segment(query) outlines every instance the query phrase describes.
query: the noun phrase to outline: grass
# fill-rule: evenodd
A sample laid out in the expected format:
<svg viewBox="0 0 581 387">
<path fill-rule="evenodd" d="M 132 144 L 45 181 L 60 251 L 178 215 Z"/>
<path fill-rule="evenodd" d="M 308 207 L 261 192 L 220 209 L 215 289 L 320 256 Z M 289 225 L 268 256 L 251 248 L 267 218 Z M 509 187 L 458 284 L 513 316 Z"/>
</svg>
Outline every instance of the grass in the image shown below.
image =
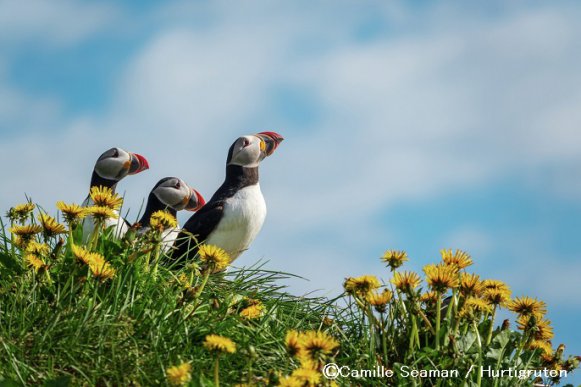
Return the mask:
<svg viewBox="0 0 581 387">
<path fill-rule="evenodd" d="M 470 296 L 462 287 L 466 270 L 458 261 L 455 270 L 437 269 L 454 263 L 425 268 L 425 291 L 419 276 L 407 275 L 399 267 L 407 258 L 403 252 L 386 252 L 385 260 L 392 272 L 390 281 L 381 281 L 373 276 L 346 279 L 345 293 L 334 299 L 291 296 L 281 284 L 290 274 L 265 270 L 260 262 L 249 268 L 230 268 L 226 271 L 215 271 L 215 253 L 179 269 L 163 263 L 163 255 L 159 253 L 159 230 L 140 236 L 130 233 L 120 241 L 97 225 L 94 237 L 84 246 L 87 256 L 79 252 L 82 240 L 80 227 L 71 225 L 64 231 L 46 224 L 27 243 L 13 233 L 15 226 L 38 223 L 31 212 L 20 213 L 11 208 L 9 224 L 0 226 L 0 386 L 23 385 L 65 386 L 70 385 L 96 385 L 105 386 L 186 384 L 195 386 L 230 385 L 330 385 L 501 386 L 532 385 L 534 376 L 522 379 L 481 377 L 477 371 L 465 377 L 471 367 L 524 370 L 542 369 L 571 371 L 579 365 L 576 358 L 563 359 L 561 348 L 553 349 L 550 343 L 553 331 L 544 322 L 543 302 L 532 300 L 532 306 L 541 308 L 528 315 L 517 307 L 528 305 L 525 299 L 504 299 L 492 300 L 483 280 L 475 281 L 480 287 Z M 351 370 L 384 368 L 394 370 L 393 377 L 377 379 L 373 377 L 326 379 L 321 373 L 323 366 L 330 362 L 349 366 Z M 522 329 L 494 326 L 494 315 L 501 306 L 516 311 Z M 407 375 L 404 366 L 417 370 L 458 370 L 460 376 L 447 379 Z M 208 335 L 216 335 L 235 344 L 235 352 L 208 345 Z M 461 257 L 462 253 L 443 252 L 450 259 Z M 544 383 L 559 383 L 559 378 L 544 377 Z"/>
</svg>

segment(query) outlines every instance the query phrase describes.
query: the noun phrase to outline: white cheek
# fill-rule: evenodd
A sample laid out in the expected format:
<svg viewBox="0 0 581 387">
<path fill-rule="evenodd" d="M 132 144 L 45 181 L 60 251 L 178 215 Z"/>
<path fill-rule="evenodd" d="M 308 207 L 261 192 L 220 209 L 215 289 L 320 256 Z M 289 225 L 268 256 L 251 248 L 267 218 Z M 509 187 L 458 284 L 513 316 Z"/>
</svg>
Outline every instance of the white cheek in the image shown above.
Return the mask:
<svg viewBox="0 0 581 387">
<path fill-rule="evenodd" d="M 104 178 L 113 179 L 119 177 L 120 173 L 123 169 L 124 164 L 126 160 L 119 158 L 108 158 L 110 159 L 101 160 L 95 167 L 96 171 L 100 176 Z"/>
<path fill-rule="evenodd" d="M 185 196 L 183 192 L 174 188 L 166 187 L 160 187 L 156 189 L 154 193 L 159 200 L 166 205 L 174 207 L 180 204 Z"/>
</svg>

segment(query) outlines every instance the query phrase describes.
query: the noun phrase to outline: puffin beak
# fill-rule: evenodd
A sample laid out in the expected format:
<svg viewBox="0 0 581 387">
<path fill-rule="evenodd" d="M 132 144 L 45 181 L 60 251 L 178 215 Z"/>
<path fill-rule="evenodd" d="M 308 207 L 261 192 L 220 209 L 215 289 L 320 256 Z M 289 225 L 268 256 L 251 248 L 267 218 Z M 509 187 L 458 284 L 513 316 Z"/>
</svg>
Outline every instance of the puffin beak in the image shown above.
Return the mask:
<svg viewBox="0 0 581 387">
<path fill-rule="evenodd" d="M 149 169 L 149 165 L 147 160 L 142 156 L 136 153 L 133 153 L 129 152 L 131 158 L 128 173 L 130 175 L 136 174 L 146 170 Z"/>
<path fill-rule="evenodd" d="M 187 203 L 184 209 L 190 211 L 196 211 L 203 207 L 206 203 L 204 199 L 200 193 L 194 189 L 190 188 L 190 194 L 189 198 L 185 198 L 187 199 Z"/>
<path fill-rule="evenodd" d="M 270 156 L 276 149 L 280 143 L 284 140 L 282 136 L 275 132 L 261 132 L 255 135 L 261 140 L 261 150 L 264 152 L 265 156 Z"/>
</svg>

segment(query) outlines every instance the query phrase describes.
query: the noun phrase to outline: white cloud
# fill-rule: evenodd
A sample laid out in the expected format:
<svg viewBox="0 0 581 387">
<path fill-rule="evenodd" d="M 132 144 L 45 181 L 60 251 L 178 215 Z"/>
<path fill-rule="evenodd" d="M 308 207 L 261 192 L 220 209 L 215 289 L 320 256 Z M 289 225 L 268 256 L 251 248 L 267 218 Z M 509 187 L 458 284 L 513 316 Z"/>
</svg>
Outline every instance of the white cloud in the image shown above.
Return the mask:
<svg viewBox="0 0 581 387">
<path fill-rule="evenodd" d="M 118 14 L 117 9 L 111 5 L 77 2 L 70 0 L 54 0 L 49 2 L 41 0 L 30 0 L 25 2 L 14 0 L 0 1 L 0 45 L 18 46 L 23 43 L 42 42 L 57 46 L 64 46 L 76 43 L 99 30 L 112 21 Z"/>
</svg>

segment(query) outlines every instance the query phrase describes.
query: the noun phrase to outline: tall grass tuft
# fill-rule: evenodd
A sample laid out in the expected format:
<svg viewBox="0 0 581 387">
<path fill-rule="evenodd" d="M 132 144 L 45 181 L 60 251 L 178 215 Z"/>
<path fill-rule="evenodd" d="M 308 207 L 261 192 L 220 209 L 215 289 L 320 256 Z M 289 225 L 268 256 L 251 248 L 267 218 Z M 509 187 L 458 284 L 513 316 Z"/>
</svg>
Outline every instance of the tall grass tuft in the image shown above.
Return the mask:
<svg viewBox="0 0 581 387">
<path fill-rule="evenodd" d="M 400 269 L 408 258 L 405 252 L 387 251 L 383 258 L 390 269 L 391 279 L 382 281 L 374 275 L 345 279 L 345 292 L 336 298 L 300 297 L 289 294 L 281 283 L 292 275 L 265 269 L 262 262 L 246 268 L 228 267 L 226 252 L 214 246 L 201 246 L 198 259 L 178 268 L 167 265 L 159 246 L 165 222 L 145 233 L 128 232 L 123 239 L 116 238 L 114 228 L 104 228 L 100 210 L 58 203 L 61 215 L 53 217 L 29 203 L 11 208 L 0 226 L 0 385 L 89 385 L 122 386 L 128 385 L 261 386 L 404 385 L 428 386 L 445 385 L 490 386 L 532 385 L 534 375 L 523 379 L 489 378 L 471 370 L 475 367 L 523 370 L 574 370 L 578 365 L 578 358 L 563 359 L 563 347 L 552 349 L 552 329 L 545 317 L 546 304 L 526 296 L 512 299 L 507 285 L 499 281 L 483 280 L 465 270 L 473 262 L 465 252 L 442 251 L 442 262 L 424 267 L 425 276 Z M 380 367 L 394 371 L 393 376 L 377 378 L 372 375 L 353 375 L 330 380 L 322 373 L 329 362 L 348 366 L 353 370 L 371 370 Z M 461 376 L 444 378 L 405 375 L 405 368 L 426 371 L 458 370 Z M 515 312 L 516 330 L 504 323 L 498 327 L 494 320 L 500 307 Z M 89 214 L 97 224 L 90 238 L 83 238 L 81 219 Z M 543 383 L 559 383 L 559 378 L 544 377 Z M 110 202 L 117 207 L 120 203 L 113 198 Z"/>
</svg>

